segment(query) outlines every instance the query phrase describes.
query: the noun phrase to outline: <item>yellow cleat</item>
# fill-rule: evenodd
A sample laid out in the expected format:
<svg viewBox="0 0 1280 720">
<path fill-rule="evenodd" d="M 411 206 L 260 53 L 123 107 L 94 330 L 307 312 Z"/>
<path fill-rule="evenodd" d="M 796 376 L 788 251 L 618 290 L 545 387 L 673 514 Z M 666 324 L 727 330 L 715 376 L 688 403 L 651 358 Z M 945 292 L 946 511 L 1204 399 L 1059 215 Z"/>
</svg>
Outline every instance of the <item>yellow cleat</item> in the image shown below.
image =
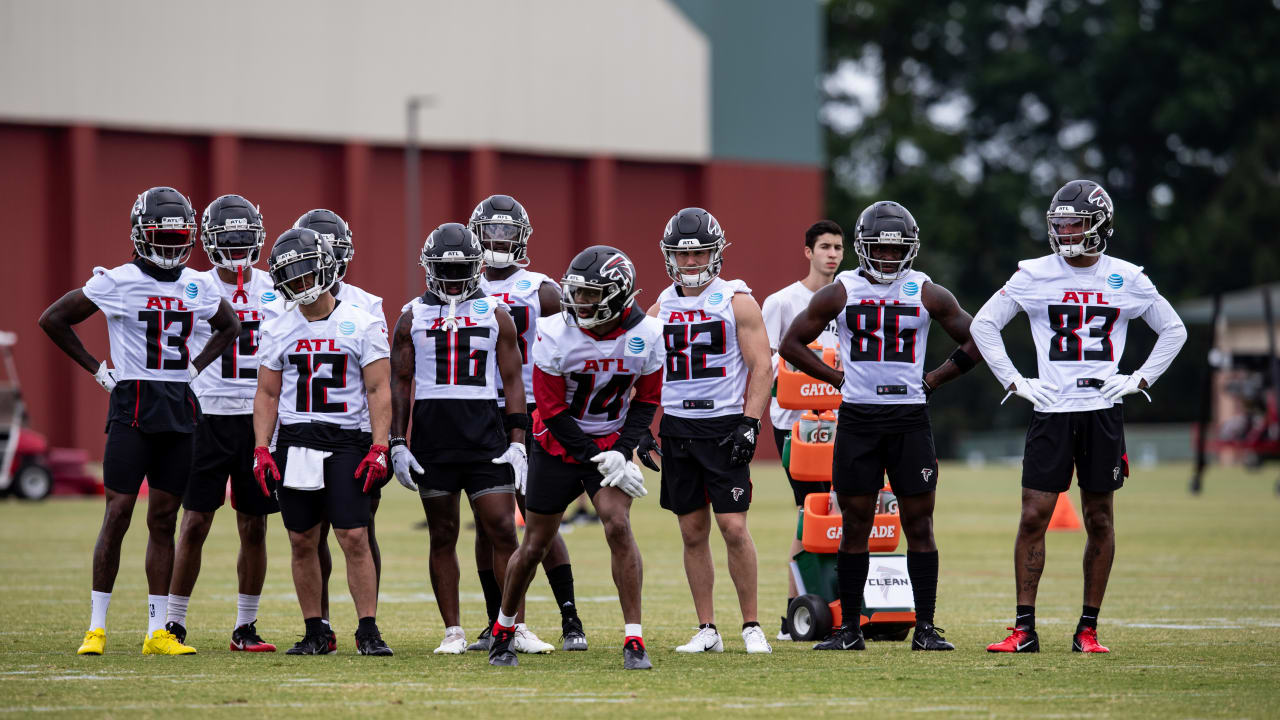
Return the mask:
<svg viewBox="0 0 1280 720">
<path fill-rule="evenodd" d="M 170 632 L 164 629 L 158 629 L 145 639 L 142 649 L 143 655 L 181 655 L 194 654 L 198 651 L 194 648 L 183 644 Z"/>
<path fill-rule="evenodd" d="M 102 655 L 105 648 L 105 630 L 102 628 L 98 628 L 87 631 L 85 635 L 82 643 L 77 652 L 78 655 Z"/>
</svg>

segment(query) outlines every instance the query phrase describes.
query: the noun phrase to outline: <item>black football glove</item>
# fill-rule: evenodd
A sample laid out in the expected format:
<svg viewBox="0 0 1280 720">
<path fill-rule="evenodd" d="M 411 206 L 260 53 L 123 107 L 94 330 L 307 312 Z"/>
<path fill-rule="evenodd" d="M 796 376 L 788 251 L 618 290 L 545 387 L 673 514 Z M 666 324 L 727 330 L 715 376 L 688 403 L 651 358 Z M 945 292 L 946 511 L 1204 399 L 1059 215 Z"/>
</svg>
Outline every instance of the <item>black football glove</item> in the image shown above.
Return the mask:
<svg viewBox="0 0 1280 720">
<path fill-rule="evenodd" d="M 737 428 L 719 444 L 731 443 L 729 467 L 738 467 L 748 464 L 753 458 L 760 429 L 760 420 L 744 416 Z"/>
<path fill-rule="evenodd" d="M 660 472 L 661 468 L 659 464 L 655 462 L 650 453 L 653 452 L 660 458 L 662 457 L 662 451 L 657 441 L 653 436 L 651 431 L 646 431 L 645 437 L 642 438 L 636 450 L 637 456 L 641 463 L 646 467 L 656 472 Z"/>
</svg>

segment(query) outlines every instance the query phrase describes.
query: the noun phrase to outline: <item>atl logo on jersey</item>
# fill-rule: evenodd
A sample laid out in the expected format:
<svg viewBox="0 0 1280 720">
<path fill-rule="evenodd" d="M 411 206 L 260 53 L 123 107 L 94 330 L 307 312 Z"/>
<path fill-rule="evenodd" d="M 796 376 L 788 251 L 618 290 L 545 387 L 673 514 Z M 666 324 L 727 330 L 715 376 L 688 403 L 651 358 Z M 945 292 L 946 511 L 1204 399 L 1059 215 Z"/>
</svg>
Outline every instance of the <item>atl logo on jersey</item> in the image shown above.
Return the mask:
<svg viewBox="0 0 1280 720">
<path fill-rule="evenodd" d="M 181 298 L 166 296 L 149 296 L 146 304 L 145 309 L 188 311 Z"/>
</svg>

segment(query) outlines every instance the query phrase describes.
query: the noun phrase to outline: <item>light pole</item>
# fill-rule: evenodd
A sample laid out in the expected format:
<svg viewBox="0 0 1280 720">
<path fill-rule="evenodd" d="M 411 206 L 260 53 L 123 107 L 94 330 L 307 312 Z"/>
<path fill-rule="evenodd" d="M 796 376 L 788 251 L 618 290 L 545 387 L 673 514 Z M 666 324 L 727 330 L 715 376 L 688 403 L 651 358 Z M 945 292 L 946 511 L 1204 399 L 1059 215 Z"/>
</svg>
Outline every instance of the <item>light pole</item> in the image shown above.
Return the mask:
<svg viewBox="0 0 1280 720">
<path fill-rule="evenodd" d="M 406 290 L 412 294 L 418 274 L 416 270 L 422 238 L 420 225 L 420 169 L 418 139 L 418 114 L 420 109 L 434 105 L 435 100 L 433 95 L 411 95 L 406 100 L 405 186 L 406 265 L 405 270 Z"/>
</svg>

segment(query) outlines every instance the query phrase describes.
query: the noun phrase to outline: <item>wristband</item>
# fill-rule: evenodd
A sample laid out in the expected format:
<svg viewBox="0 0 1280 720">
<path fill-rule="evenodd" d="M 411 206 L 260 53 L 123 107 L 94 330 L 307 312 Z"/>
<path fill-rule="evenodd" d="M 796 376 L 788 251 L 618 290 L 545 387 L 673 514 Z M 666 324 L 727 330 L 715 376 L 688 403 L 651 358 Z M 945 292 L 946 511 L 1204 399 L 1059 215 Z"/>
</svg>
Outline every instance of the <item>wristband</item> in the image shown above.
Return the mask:
<svg viewBox="0 0 1280 720">
<path fill-rule="evenodd" d="M 404 446 L 408 444 L 405 438 L 400 436 L 396 437 L 391 437 L 389 440 L 388 447 L 393 448 L 399 446 Z"/>
<path fill-rule="evenodd" d="M 508 413 L 503 415 L 504 432 L 509 432 L 513 429 L 529 430 L 530 420 L 528 413 Z"/>
<path fill-rule="evenodd" d="M 962 374 L 967 372 L 976 366 L 976 362 L 965 352 L 961 348 L 957 348 L 948 358 L 955 364 Z"/>
</svg>

